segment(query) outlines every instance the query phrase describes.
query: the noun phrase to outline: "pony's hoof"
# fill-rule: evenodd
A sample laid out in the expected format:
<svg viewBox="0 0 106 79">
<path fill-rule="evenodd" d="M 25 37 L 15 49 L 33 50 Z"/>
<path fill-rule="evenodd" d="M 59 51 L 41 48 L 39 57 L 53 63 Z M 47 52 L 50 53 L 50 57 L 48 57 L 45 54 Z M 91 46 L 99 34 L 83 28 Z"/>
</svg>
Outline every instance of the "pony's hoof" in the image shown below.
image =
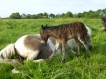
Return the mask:
<svg viewBox="0 0 106 79">
<path fill-rule="evenodd" d="M 64 64 L 65 62 L 66 61 L 62 61 L 60 62 Z"/>
<path fill-rule="evenodd" d="M 71 52 L 74 54 L 76 54 L 76 52 L 74 51 Z"/>
<path fill-rule="evenodd" d="M 65 59 L 62 59 L 61 63 L 65 63 Z"/>
<path fill-rule="evenodd" d="M 21 72 L 15 69 L 12 69 L 12 73 L 19 73 Z"/>
<path fill-rule="evenodd" d="M 39 60 L 34 60 L 35 64 L 37 62 L 44 62 L 46 60 L 42 59 L 37 59 Z"/>
<path fill-rule="evenodd" d="M 90 56 L 91 55 L 87 56 L 90 57 Z"/>
<path fill-rule="evenodd" d="M 81 55 L 77 54 L 77 58 L 78 57 Z"/>
</svg>

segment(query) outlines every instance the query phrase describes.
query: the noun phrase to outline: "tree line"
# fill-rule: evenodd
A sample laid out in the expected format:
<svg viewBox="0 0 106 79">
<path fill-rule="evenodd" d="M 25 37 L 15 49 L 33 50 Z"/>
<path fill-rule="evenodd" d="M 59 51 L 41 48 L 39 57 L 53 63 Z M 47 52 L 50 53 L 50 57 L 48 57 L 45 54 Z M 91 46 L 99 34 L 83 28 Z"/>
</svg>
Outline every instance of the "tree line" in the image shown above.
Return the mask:
<svg viewBox="0 0 106 79">
<path fill-rule="evenodd" d="M 44 13 L 32 14 L 33 15 L 29 14 L 24 14 L 26 13 L 20 14 L 19 12 L 13 13 L 7 18 L 14 19 L 42 19 L 55 18 L 97 18 L 106 17 L 106 8 L 104 9 L 98 9 L 97 11 L 93 11 L 91 10 L 87 12 L 85 11 L 82 13 L 73 14 L 73 13 L 69 11 L 65 13 L 59 14 L 55 14 L 51 13 L 49 14 L 45 12 Z"/>
</svg>

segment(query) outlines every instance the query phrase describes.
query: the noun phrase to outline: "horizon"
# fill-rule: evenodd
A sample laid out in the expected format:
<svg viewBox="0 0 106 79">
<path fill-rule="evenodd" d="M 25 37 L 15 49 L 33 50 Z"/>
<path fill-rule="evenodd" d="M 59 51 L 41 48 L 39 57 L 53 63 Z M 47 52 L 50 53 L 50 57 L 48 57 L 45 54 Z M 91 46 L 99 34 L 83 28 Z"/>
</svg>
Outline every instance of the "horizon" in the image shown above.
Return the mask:
<svg viewBox="0 0 106 79">
<path fill-rule="evenodd" d="M 101 9 L 101 10 L 106 8 L 105 5 L 106 1 L 104 0 L 80 0 L 79 1 L 75 0 L 70 0 L 72 1 L 68 0 L 63 1 L 57 0 L 43 0 L 45 1 L 40 0 L 36 1 L 37 0 L 17 0 L 19 1 L 15 0 L 11 1 L 12 0 L 2 0 L 4 1 L 0 1 L 0 5 L 1 3 L 0 8 L 1 6 L 0 11 L 0 17 L 9 17 L 12 13 L 16 13 L 17 12 L 21 14 L 32 14 L 30 15 L 34 14 L 43 13 L 45 12 L 49 14 L 51 13 L 56 14 L 60 14 L 65 13 L 69 11 L 73 13 L 74 14 L 80 13 L 87 12 L 91 10 L 93 11 L 97 11 L 97 10 Z"/>
</svg>

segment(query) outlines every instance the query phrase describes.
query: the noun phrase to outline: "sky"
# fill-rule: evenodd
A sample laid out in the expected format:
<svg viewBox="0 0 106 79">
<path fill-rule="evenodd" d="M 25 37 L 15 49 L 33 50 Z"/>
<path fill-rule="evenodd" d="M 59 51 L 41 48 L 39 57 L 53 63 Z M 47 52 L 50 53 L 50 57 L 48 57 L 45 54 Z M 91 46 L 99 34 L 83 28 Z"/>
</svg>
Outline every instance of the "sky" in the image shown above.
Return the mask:
<svg viewBox="0 0 106 79">
<path fill-rule="evenodd" d="M 69 11 L 73 13 L 73 14 L 78 13 L 83 13 L 84 11 L 88 12 L 90 10 L 95 11 L 99 9 L 105 9 L 106 7 L 106 0 L 0 0 L 0 17 L 9 17 L 12 13 L 19 12 L 21 14 L 25 13 L 26 14 L 34 14 L 43 13 L 45 12 L 49 14 L 51 13 L 56 14 L 60 14 L 65 13 Z"/>
</svg>

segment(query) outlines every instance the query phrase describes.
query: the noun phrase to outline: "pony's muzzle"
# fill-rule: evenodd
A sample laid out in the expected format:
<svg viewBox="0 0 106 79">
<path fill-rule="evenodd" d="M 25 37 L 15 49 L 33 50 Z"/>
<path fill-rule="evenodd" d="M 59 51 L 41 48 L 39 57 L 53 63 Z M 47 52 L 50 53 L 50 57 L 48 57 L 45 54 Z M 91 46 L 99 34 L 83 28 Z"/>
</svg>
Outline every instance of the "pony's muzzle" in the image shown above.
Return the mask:
<svg viewBox="0 0 106 79">
<path fill-rule="evenodd" d="M 90 45 L 89 48 L 90 51 L 92 49 L 92 45 Z"/>
<path fill-rule="evenodd" d="M 106 27 L 102 27 L 102 30 L 105 31 L 106 31 Z"/>
<path fill-rule="evenodd" d="M 43 45 L 46 45 L 44 41 L 41 41 L 42 46 Z"/>
<path fill-rule="evenodd" d="M 103 31 L 106 31 L 106 29 L 103 29 Z"/>
</svg>

